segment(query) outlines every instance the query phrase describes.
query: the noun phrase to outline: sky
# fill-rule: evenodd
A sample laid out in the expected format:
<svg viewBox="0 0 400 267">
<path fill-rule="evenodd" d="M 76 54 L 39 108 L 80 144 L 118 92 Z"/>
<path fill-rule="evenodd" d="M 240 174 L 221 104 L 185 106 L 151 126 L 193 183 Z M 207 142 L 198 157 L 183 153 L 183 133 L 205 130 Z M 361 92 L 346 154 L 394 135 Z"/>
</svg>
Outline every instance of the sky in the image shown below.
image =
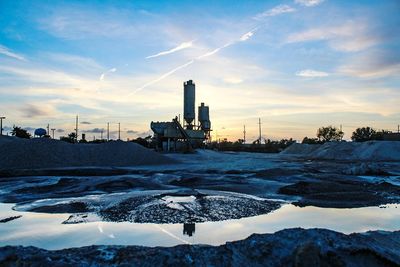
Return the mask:
<svg viewBox="0 0 400 267">
<path fill-rule="evenodd" d="M 183 82 L 192 79 L 196 85 L 196 106 L 203 102 L 209 106 L 214 138 L 226 138 L 233 141 L 243 137 L 243 126 L 246 125 L 246 139 L 250 142 L 258 138 L 258 117 L 262 122 L 262 136 L 268 139 L 315 137 L 317 129 L 322 126 L 342 126 L 347 140 L 355 128 L 366 126 L 395 131 L 400 121 L 400 1 L 356 1 L 308 0 L 272 1 L 210 1 L 48 1 L 0 0 L 0 116 L 6 116 L 2 126 L 7 132 L 14 124 L 31 130 L 49 125 L 56 130 L 56 137 L 66 135 L 75 128 L 75 116 L 79 115 L 81 133 L 85 132 L 88 139 L 100 137 L 100 132 L 110 123 L 111 134 L 115 139 L 120 122 L 123 139 L 150 135 L 150 121 L 169 121 L 183 111 Z"/>
</svg>

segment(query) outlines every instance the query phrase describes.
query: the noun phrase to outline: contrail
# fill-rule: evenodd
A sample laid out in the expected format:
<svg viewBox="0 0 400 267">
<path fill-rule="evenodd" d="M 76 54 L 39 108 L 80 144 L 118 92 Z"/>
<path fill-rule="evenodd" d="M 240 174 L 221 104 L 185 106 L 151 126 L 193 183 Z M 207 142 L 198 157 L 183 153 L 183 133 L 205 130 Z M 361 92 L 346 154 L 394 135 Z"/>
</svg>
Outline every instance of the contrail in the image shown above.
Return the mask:
<svg viewBox="0 0 400 267">
<path fill-rule="evenodd" d="M 191 244 L 191 243 L 183 239 L 182 239 L 170 232 L 158 225 L 155 225 L 155 227 L 156 227 L 162 231 L 163 232 L 177 240 L 187 244 Z"/>
<path fill-rule="evenodd" d="M 177 71 L 188 66 L 193 63 L 194 63 L 194 60 L 190 60 L 190 61 L 182 65 L 177 67 L 170 71 L 164 74 L 158 78 L 145 84 L 139 88 L 138 88 L 132 93 L 130 94 L 134 94 L 155 83 L 164 79 L 171 75 Z"/>
<path fill-rule="evenodd" d="M 166 55 L 169 54 L 185 49 L 193 46 L 194 39 L 193 41 L 185 42 L 181 43 L 180 45 L 176 47 L 166 51 L 160 52 L 156 54 L 146 57 L 146 59 L 153 58 Z"/>
<path fill-rule="evenodd" d="M 118 70 L 115 68 L 111 68 L 113 69 L 110 69 L 107 71 L 101 74 L 100 78 L 98 79 L 101 81 L 103 81 L 105 77 L 106 74 L 111 72 L 115 72 Z"/>
<path fill-rule="evenodd" d="M 213 55 L 217 53 L 222 49 L 230 46 L 233 44 L 234 44 L 234 42 L 230 42 L 226 44 L 209 52 L 206 53 L 196 58 L 196 59 L 200 59 Z"/>
<path fill-rule="evenodd" d="M 177 71 L 190 65 L 196 61 L 213 55 L 217 53 L 221 50 L 237 43 L 240 42 L 246 41 L 251 38 L 258 29 L 258 26 L 250 31 L 244 34 L 238 39 L 234 41 L 229 42 L 224 45 L 204 54 L 197 57 L 182 65 L 177 67 L 170 71 L 162 75 L 156 79 L 149 82 L 138 88 L 133 92 L 130 94 L 134 94 L 142 90 L 147 87 L 156 83 L 166 78 L 171 75 Z"/>
</svg>

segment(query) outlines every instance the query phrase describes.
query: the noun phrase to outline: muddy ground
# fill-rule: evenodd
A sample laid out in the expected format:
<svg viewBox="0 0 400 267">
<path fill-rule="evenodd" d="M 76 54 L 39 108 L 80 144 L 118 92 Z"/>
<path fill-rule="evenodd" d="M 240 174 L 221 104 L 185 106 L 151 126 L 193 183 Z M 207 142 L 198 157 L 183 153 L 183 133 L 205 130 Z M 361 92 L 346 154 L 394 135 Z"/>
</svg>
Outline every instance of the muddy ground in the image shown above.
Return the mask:
<svg viewBox="0 0 400 267">
<path fill-rule="evenodd" d="M 160 223 L 178 223 L 216 221 L 266 214 L 277 209 L 284 203 L 292 203 L 299 206 L 312 206 L 336 208 L 349 208 L 375 206 L 392 203 L 400 203 L 400 162 L 349 162 L 315 161 L 281 158 L 274 156 L 237 154 L 227 154 L 223 157 L 219 154 L 203 156 L 191 156 L 180 160 L 185 163 L 166 168 L 80 168 L 36 170 L 0 171 L 0 202 L 15 203 L 14 210 L 48 213 L 66 213 L 70 215 L 64 224 L 81 223 L 96 220 L 119 222 Z M 247 239 L 216 247 L 198 245 L 190 246 L 185 245 L 169 248 L 149 248 L 133 246 L 95 246 L 53 251 L 49 251 L 31 247 L 0 247 L 0 265 L 14 266 L 21 265 L 50 265 L 54 266 L 77 265 L 85 266 L 118 265 L 157 266 L 161 265 L 206 266 L 211 265 L 250 266 L 400 266 L 400 232 L 377 232 L 347 235 L 326 230 L 287 229 L 273 234 L 253 235 Z M 6 223 L 19 218 L 0 218 Z"/>
<path fill-rule="evenodd" d="M 284 202 L 291 202 L 296 205 L 341 208 L 367 207 L 400 202 L 400 176 L 397 171 L 400 164 L 394 162 L 377 164 L 372 163 L 313 161 L 280 162 L 275 158 L 275 164 L 266 169 L 224 169 L 210 168 L 200 169 L 180 168 L 161 170 L 105 168 L 99 169 L 96 176 L 87 176 L 87 174 L 97 172 L 95 168 L 74 169 L 68 176 L 66 170 L 51 170 L 48 176 L 2 177 L 0 183 L 1 191 L 0 202 L 16 203 L 16 210 L 52 213 L 71 213 L 71 219 L 65 223 L 82 222 L 86 214 L 94 212 L 106 221 L 122 221 L 172 223 L 189 221 L 200 222 L 233 219 L 264 214 L 276 209 Z M 195 197 L 193 203 L 177 203 L 173 199 L 171 204 L 161 199 L 166 196 Z M 54 175 L 57 171 L 61 171 L 61 175 Z"/>
</svg>

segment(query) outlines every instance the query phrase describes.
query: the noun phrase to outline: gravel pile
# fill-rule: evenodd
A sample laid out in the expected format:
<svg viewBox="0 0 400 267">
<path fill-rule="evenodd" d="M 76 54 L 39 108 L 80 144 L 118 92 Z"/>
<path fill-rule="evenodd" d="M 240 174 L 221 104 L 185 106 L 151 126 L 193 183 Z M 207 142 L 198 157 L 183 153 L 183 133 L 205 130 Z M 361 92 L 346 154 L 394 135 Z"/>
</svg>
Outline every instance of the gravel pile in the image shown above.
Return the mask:
<svg viewBox="0 0 400 267">
<path fill-rule="evenodd" d="M 295 155 L 309 159 L 336 160 L 351 160 L 374 161 L 400 161 L 400 142 L 396 141 L 370 141 L 361 143 L 355 142 L 328 142 L 322 145 L 294 144 L 284 150 L 281 154 L 284 155 Z"/>
<path fill-rule="evenodd" d="M 306 144 L 294 143 L 281 152 L 281 154 L 285 155 L 286 154 L 297 154 L 304 155 L 309 154 L 317 149 L 322 145 L 318 144 Z"/>
<path fill-rule="evenodd" d="M 125 166 L 164 164 L 173 163 L 174 161 L 162 155 L 131 142 L 116 141 L 100 144 L 72 144 L 57 140 L 43 138 L 27 139 L 16 138 L 12 140 L 8 139 L 0 142 L 0 169 L 39 169 L 48 168 L 79 167 L 102 167 Z"/>
</svg>

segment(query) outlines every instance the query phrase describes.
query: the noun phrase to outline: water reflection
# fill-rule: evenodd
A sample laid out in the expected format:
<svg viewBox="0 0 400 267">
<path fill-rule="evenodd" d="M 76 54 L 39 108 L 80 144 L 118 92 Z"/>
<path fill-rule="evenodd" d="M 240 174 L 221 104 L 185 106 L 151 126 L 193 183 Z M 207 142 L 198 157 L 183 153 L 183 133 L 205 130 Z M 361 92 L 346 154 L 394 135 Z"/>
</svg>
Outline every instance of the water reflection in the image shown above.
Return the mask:
<svg viewBox="0 0 400 267">
<path fill-rule="evenodd" d="M 180 244 L 201 244 L 220 245 L 228 241 L 241 240 L 254 233 L 272 233 L 287 228 L 301 227 L 306 228 L 325 228 L 346 233 L 363 232 L 370 230 L 386 230 L 391 231 L 400 230 L 400 205 L 395 204 L 389 205 L 385 208 L 373 207 L 349 209 L 340 209 L 309 207 L 300 208 L 289 204 L 283 205 L 280 209 L 268 214 L 236 220 L 231 220 L 215 222 L 197 223 L 188 222 L 184 224 L 143 224 L 124 222 L 120 223 L 106 222 L 97 222 L 77 224 L 60 224 L 68 218 L 70 214 L 52 214 L 12 211 L 12 204 L 0 204 L 0 218 L 22 215 L 20 218 L 0 225 L 0 246 L 13 245 L 35 246 L 47 249 L 57 249 L 95 245 L 131 245 L 154 246 L 174 246 Z"/>
<path fill-rule="evenodd" d="M 188 235 L 190 238 L 195 232 L 195 223 L 184 223 L 183 228 L 183 235 Z"/>
</svg>

